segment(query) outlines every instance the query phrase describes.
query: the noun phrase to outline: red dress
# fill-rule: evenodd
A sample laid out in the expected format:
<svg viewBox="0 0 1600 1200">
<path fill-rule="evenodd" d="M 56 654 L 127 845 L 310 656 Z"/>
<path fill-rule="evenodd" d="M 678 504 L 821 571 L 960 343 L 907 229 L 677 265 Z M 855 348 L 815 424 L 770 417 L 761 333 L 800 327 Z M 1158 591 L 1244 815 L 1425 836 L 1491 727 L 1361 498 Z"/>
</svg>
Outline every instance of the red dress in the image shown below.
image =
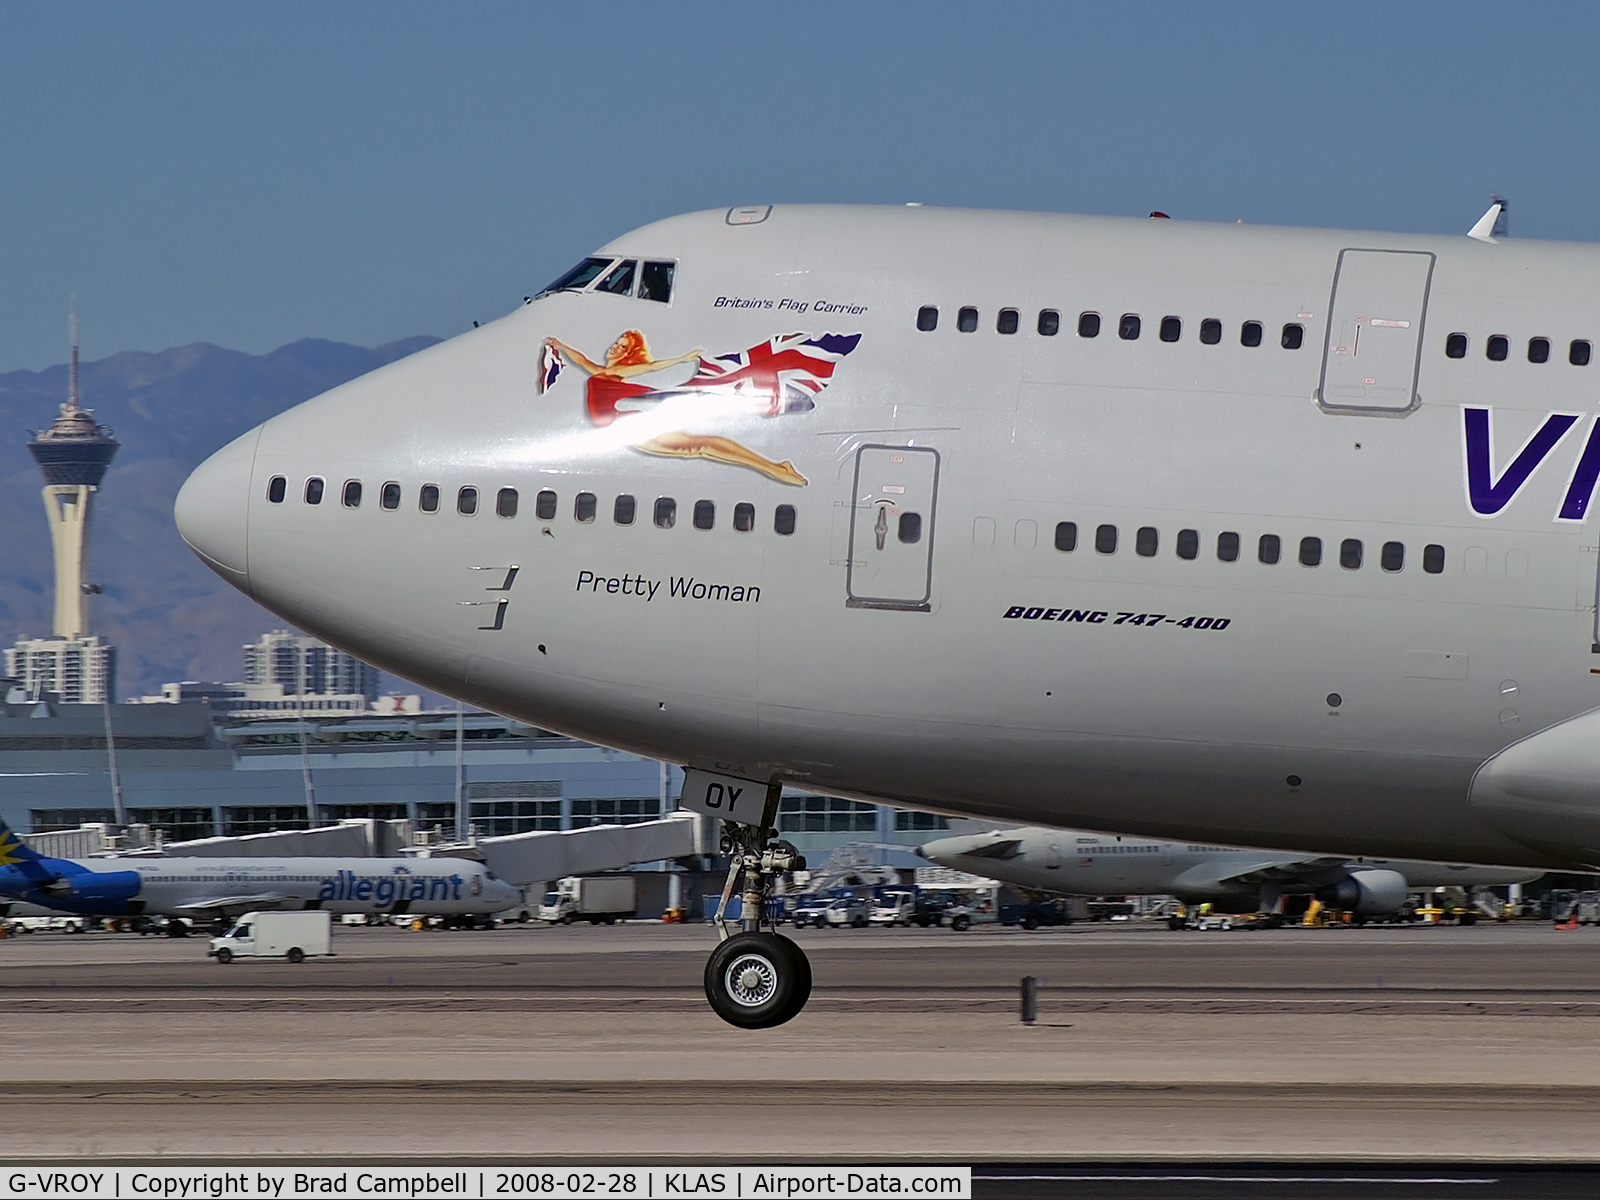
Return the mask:
<svg viewBox="0 0 1600 1200">
<path fill-rule="evenodd" d="M 600 374 L 589 377 L 587 388 L 587 408 L 592 420 L 599 426 L 607 426 L 618 418 L 636 414 L 631 411 L 618 411 L 617 406 L 620 401 L 651 394 L 655 390 L 648 386 Z"/>
</svg>

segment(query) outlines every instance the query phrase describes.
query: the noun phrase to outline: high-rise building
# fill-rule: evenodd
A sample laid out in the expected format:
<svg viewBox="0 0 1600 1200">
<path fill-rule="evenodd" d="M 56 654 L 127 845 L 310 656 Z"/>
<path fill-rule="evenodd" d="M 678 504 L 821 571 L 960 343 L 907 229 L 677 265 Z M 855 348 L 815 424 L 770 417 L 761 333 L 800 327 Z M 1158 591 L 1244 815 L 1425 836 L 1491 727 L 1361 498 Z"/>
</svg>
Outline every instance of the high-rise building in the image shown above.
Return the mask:
<svg viewBox="0 0 1600 1200">
<path fill-rule="evenodd" d="M 251 685 L 277 684 L 286 696 L 308 695 L 363 695 L 369 704 L 377 701 L 379 693 L 379 674 L 376 668 L 318 639 L 277 629 L 265 634 L 255 642 L 245 645 L 245 683 Z"/>
<path fill-rule="evenodd" d="M 6 671 L 32 693 L 53 692 L 67 703 L 97 703 L 115 698 L 115 649 L 89 633 L 85 607 L 86 596 L 99 590 L 84 579 L 93 498 L 120 445 L 108 427 L 98 424 L 80 402 L 77 316 L 74 302 L 70 331 L 71 352 L 67 399 L 50 428 L 35 434 L 27 447 L 45 478 L 43 497 L 52 539 L 55 573 L 54 635 L 48 638 L 22 639 L 5 652 Z"/>
</svg>

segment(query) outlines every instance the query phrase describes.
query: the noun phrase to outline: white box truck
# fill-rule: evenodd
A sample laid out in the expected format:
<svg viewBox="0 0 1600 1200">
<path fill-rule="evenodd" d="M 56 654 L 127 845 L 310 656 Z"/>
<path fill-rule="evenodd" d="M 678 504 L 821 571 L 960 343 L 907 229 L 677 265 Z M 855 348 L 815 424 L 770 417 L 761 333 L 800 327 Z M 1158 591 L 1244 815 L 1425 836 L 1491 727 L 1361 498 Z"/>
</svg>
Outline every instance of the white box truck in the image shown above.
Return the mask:
<svg viewBox="0 0 1600 1200">
<path fill-rule="evenodd" d="M 280 957 L 297 964 L 309 956 L 331 956 L 331 915 L 325 910 L 305 911 L 258 911 L 245 914 L 223 935 L 212 939 L 207 953 L 223 965 L 244 957 Z"/>
<path fill-rule="evenodd" d="M 633 876 L 568 877 L 560 880 L 555 890 L 546 893 L 538 911 L 539 919 L 546 922 L 570 924 L 583 919 L 594 925 L 634 917 L 637 906 L 636 884 Z"/>
</svg>

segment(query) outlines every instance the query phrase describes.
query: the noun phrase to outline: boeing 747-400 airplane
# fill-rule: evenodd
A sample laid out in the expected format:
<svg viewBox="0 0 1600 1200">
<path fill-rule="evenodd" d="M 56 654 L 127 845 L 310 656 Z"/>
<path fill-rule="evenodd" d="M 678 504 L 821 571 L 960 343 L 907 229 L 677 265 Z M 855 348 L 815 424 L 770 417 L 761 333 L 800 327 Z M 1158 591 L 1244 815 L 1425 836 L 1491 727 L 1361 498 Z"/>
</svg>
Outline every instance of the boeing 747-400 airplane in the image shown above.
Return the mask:
<svg viewBox="0 0 1600 1200">
<path fill-rule="evenodd" d="M 319 396 L 252 429 L 197 468 L 176 500 L 182 535 L 220 575 L 286 620 L 400 676 L 536 725 L 689 766 L 684 804 L 724 817 L 747 919 L 707 963 L 707 997 L 730 1022 L 758 1028 L 793 1017 L 811 987 L 805 956 L 759 923 L 770 881 L 795 859 L 771 834 L 780 785 L 1002 821 L 1314 852 L 1568 868 L 1600 864 L 1600 642 L 1595 629 L 1597 534 L 1590 507 L 1600 473 L 1600 246 L 1496 240 L 1487 224 L 1460 238 L 957 210 L 775 205 L 693 213 L 624 233 L 505 317 Z"/>
</svg>

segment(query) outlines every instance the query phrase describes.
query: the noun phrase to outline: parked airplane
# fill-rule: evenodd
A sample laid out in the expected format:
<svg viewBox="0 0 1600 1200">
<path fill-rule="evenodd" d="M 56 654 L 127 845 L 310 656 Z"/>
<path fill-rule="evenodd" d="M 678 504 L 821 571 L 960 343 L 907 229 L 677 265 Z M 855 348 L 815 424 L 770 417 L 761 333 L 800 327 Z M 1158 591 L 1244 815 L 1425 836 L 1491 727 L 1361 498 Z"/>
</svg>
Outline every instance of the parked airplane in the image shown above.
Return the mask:
<svg viewBox="0 0 1600 1200">
<path fill-rule="evenodd" d="M 189 921 L 225 921 L 248 911 L 277 908 L 320 908 L 335 913 L 408 913 L 484 918 L 522 903 L 522 890 L 493 876 L 480 862 L 445 858 L 285 858 L 135 857 L 76 860 L 39 856 L 0 821 L 0 896 L 74 914 L 109 916 L 168 916 L 168 932 L 183 937 Z"/>
<path fill-rule="evenodd" d="M 918 854 L 936 864 L 1032 889 L 1079 895 L 1171 895 L 1187 904 L 1214 903 L 1229 911 L 1274 912 L 1285 895 L 1312 894 L 1324 904 L 1363 916 L 1390 916 L 1401 909 L 1410 890 L 1447 886 L 1468 887 L 1526 883 L 1540 876 L 1539 870 L 1312 854 L 1292 855 L 1271 851 L 1101 835 L 1083 831 L 1023 827 L 933 840 L 919 847 Z"/>
<path fill-rule="evenodd" d="M 1487 225 L 1457 238 L 903 207 L 756 206 L 678 216 L 622 235 L 507 316 L 276 415 L 196 469 L 176 499 L 180 532 L 218 573 L 286 620 L 403 677 L 534 724 L 689 766 L 683 804 L 724 818 L 748 916 L 708 962 L 707 997 L 726 1020 L 756 1028 L 791 1018 L 810 989 L 805 957 L 758 923 L 771 882 L 795 857 L 770 840 L 781 785 L 988 819 L 1327 853 L 1573 867 L 1600 864 L 1600 658 L 1594 616 L 1598 538 L 1588 512 L 1600 471 L 1594 347 L 1600 336 L 1600 247 L 1497 240 Z"/>
</svg>

